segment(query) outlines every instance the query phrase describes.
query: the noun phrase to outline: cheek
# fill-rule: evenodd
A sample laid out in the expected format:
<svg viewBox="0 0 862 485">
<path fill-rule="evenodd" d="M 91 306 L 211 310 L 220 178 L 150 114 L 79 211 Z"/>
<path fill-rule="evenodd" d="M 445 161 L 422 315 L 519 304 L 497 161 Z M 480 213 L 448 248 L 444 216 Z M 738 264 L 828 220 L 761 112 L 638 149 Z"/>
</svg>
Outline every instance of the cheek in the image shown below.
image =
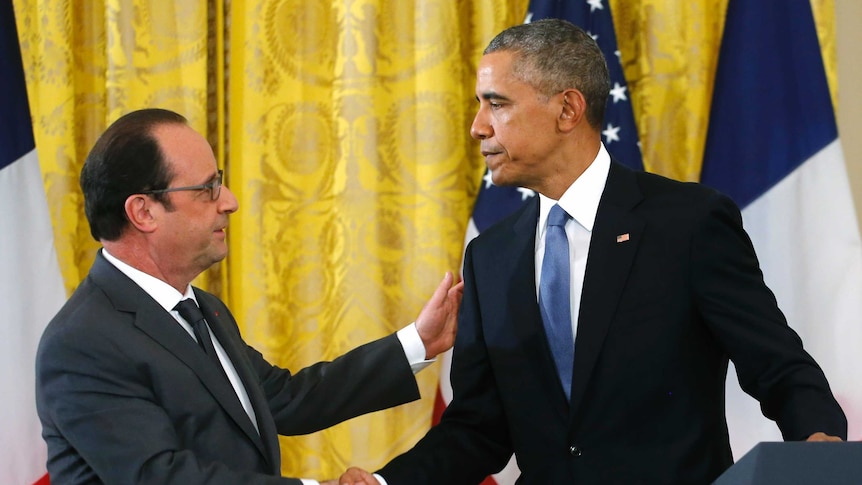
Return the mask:
<svg viewBox="0 0 862 485">
<path fill-rule="evenodd" d="M 509 114 L 502 114 L 495 119 L 494 130 L 496 138 L 505 138 L 511 143 L 523 144 L 528 142 L 536 135 L 541 135 L 545 129 L 540 124 L 541 120 L 536 117 L 524 116 L 513 116 Z"/>
</svg>

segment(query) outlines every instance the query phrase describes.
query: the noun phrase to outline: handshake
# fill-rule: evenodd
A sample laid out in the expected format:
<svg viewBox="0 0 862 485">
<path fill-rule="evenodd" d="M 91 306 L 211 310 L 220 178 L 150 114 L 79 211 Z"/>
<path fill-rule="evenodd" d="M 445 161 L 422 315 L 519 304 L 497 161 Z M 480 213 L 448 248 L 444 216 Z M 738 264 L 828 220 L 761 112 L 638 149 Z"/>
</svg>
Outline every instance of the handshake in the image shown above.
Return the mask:
<svg viewBox="0 0 862 485">
<path fill-rule="evenodd" d="M 322 482 L 320 485 L 386 485 L 385 481 L 380 481 L 372 474 L 360 468 L 354 467 L 350 467 L 339 479 L 335 479 Z"/>
</svg>

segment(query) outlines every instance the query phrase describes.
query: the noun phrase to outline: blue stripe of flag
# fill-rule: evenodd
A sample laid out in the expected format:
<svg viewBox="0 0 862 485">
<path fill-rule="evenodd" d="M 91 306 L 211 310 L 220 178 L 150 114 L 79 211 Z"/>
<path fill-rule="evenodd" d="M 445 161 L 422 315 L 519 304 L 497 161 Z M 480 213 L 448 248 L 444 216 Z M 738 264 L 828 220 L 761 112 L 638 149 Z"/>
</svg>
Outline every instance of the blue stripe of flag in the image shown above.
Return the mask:
<svg viewBox="0 0 862 485">
<path fill-rule="evenodd" d="M 0 135 L 0 170 L 12 163 L 35 147 L 27 96 L 22 61 L 15 22 L 12 2 L 4 0 L 0 2 L 0 88 Z"/>
<path fill-rule="evenodd" d="M 702 170 L 701 181 L 729 195 L 743 208 L 761 196 L 809 158 L 837 138 L 837 130 L 817 33 L 809 0 L 730 0 L 728 7 L 717 69 L 711 114 Z"/>
</svg>

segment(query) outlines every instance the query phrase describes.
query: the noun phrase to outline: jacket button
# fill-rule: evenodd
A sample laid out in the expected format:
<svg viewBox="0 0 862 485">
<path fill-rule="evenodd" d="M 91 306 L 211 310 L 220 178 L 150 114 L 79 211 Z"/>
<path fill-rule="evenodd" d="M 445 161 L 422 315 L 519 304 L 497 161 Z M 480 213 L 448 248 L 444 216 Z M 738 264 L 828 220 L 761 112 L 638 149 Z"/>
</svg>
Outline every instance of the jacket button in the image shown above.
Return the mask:
<svg viewBox="0 0 862 485">
<path fill-rule="evenodd" d="M 569 449 L 569 451 L 572 456 L 577 458 L 582 456 L 582 451 L 579 447 L 575 445 L 571 445 Z"/>
</svg>

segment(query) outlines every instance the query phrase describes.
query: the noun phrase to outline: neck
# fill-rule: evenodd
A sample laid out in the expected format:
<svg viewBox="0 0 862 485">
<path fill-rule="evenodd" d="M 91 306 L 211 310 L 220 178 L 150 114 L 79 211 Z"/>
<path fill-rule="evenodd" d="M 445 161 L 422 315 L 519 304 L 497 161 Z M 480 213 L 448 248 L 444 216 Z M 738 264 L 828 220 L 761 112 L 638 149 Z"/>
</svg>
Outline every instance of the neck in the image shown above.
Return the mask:
<svg viewBox="0 0 862 485">
<path fill-rule="evenodd" d="M 181 293 L 185 293 L 186 289 L 190 283 L 197 275 L 187 271 L 183 271 L 178 268 L 174 268 L 169 264 L 154 257 L 148 246 L 134 239 L 126 239 L 122 237 L 116 241 L 101 241 L 102 245 L 107 249 L 110 254 L 124 263 L 140 271 L 167 283 Z"/>
<path fill-rule="evenodd" d="M 528 187 L 554 200 L 559 200 L 565 191 L 581 176 L 597 157 L 601 144 L 599 137 L 583 138 L 579 142 L 575 142 L 559 151 L 555 160 L 552 164 L 554 167 L 540 187 Z"/>
</svg>

